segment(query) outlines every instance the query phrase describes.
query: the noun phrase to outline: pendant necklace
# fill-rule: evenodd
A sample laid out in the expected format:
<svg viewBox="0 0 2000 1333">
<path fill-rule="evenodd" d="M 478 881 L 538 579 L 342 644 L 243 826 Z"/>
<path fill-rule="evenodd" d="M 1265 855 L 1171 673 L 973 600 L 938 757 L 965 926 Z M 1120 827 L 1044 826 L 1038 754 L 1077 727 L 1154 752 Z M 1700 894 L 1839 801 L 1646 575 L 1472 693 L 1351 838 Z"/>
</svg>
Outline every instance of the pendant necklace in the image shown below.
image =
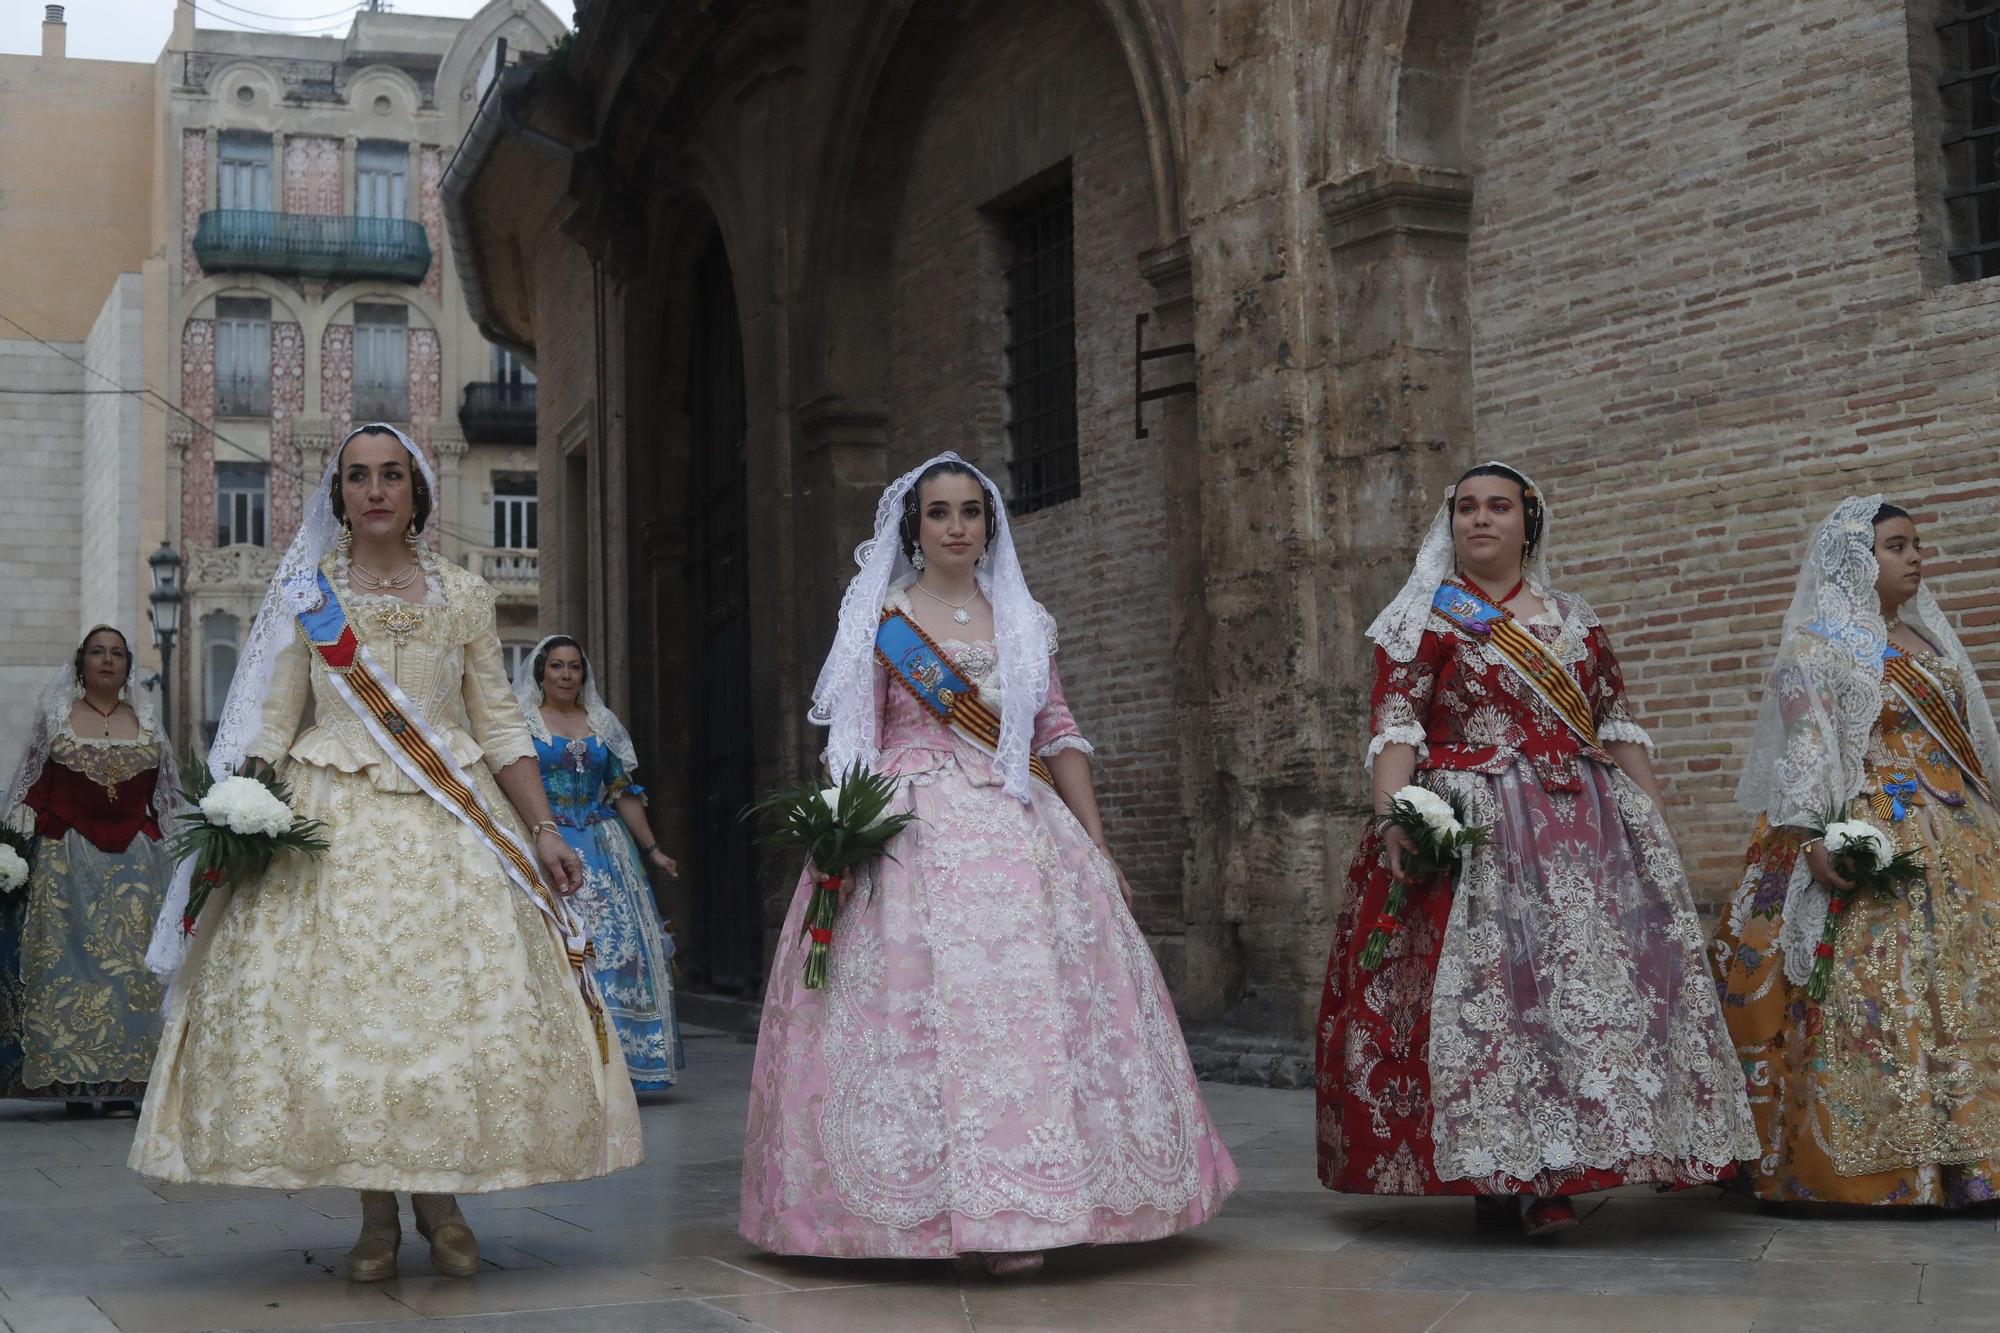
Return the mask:
<svg viewBox="0 0 2000 1333">
<path fill-rule="evenodd" d="M 103 735 L 107 737 L 111 735 L 110 721 L 116 714 L 119 705 L 114 704 L 113 708 L 107 712 L 98 708 L 86 695 L 78 695 L 79 699 L 94 713 L 98 714 L 104 721 L 104 730 Z"/>
<path fill-rule="evenodd" d="M 952 608 L 952 618 L 957 624 L 964 625 L 971 623 L 971 616 L 965 609 L 973 599 L 980 595 L 976 584 L 971 594 L 961 602 L 953 603 L 928 589 L 920 581 L 911 586 L 942 605 Z"/>
</svg>

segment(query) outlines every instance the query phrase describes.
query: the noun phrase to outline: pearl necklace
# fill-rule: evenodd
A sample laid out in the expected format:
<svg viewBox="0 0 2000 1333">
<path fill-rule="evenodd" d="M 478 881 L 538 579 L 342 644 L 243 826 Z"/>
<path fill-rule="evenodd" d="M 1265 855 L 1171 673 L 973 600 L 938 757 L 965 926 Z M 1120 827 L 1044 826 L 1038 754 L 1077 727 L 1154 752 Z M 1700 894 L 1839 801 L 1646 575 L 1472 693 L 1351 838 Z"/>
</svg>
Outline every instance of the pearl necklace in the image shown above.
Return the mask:
<svg viewBox="0 0 2000 1333">
<path fill-rule="evenodd" d="M 957 624 L 966 625 L 971 622 L 971 618 L 965 607 L 980 594 L 976 585 L 967 598 L 960 602 L 954 603 L 931 591 L 919 581 L 911 586 L 942 605 L 952 608 L 952 618 Z"/>
<path fill-rule="evenodd" d="M 360 590 L 365 592 L 388 591 L 400 591 L 411 586 L 420 570 L 419 564 L 413 561 L 396 575 L 386 577 L 379 575 L 350 559 L 348 563 L 348 571 Z"/>
</svg>

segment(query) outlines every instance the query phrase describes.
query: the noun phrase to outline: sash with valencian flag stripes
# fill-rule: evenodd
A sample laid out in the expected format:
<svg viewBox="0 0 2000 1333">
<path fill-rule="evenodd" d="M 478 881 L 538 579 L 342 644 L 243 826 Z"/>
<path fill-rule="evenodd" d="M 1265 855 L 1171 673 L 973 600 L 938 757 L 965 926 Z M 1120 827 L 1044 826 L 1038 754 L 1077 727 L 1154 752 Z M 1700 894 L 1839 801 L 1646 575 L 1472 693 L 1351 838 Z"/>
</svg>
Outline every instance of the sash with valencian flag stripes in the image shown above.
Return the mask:
<svg viewBox="0 0 2000 1333">
<path fill-rule="evenodd" d="M 1911 709 L 1932 736 L 1982 793 L 1991 799 L 1991 790 L 1976 750 L 1944 687 L 1910 656 L 1893 645 L 1883 641 L 1881 655 L 1884 680 Z M 1806 625 L 1806 631 L 1821 639 L 1857 652 L 1861 651 L 1861 633 L 1847 633 L 1817 620 Z"/>
<path fill-rule="evenodd" d="M 1508 612 L 1467 589 L 1446 582 L 1437 589 L 1432 601 L 1433 611 L 1453 625 L 1488 642 L 1537 692 L 1589 748 L 1599 748 L 1593 711 L 1581 688 L 1544 644 L 1534 637 Z"/>
<path fill-rule="evenodd" d="M 294 617 L 312 650 L 325 665 L 335 689 L 402 772 L 474 832 L 497 857 L 509 879 L 557 929 L 590 1015 L 602 1060 L 609 1061 L 609 1042 L 604 1014 L 589 961 L 592 951 L 587 929 L 563 899 L 544 888 L 532 858 L 511 831 L 495 820 L 440 736 L 435 735 L 390 676 L 378 674 L 372 657 L 360 642 L 324 571 L 316 571 L 316 593 Z"/>
<path fill-rule="evenodd" d="M 978 697 L 977 687 L 965 680 L 935 643 L 901 610 L 884 611 L 875 642 L 877 658 L 926 710 L 987 753 L 997 755 L 1002 720 Z M 1030 755 L 1029 765 L 1032 775 L 1053 789 L 1052 775 L 1041 757 Z"/>
</svg>

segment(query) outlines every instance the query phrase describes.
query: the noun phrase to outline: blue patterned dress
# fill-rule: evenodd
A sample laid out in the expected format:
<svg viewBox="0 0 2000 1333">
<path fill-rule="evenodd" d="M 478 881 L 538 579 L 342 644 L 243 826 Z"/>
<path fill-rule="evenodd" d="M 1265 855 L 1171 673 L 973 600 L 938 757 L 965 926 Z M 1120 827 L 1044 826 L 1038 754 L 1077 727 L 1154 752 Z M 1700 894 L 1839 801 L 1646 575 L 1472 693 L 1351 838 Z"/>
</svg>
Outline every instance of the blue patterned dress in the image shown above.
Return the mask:
<svg viewBox="0 0 2000 1333">
<path fill-rule="evenodd" d="M 644 796 L 617 756 L 594 735 L 579 740 L 555 735 L 535 742 L 543 782 L 561 835 L 581 859 L 585 883 L 572 900 L 589 925 L 595 948 L 595 973 L 608 1011 L 613 1017 L 634 1088 L 640 1090 L 665 1090 L 685 1063 L 670 974 L 672 939 L 662 931 L 659 913 L 636 845 L 613 805 L 620 796 Z"/>
</svg>

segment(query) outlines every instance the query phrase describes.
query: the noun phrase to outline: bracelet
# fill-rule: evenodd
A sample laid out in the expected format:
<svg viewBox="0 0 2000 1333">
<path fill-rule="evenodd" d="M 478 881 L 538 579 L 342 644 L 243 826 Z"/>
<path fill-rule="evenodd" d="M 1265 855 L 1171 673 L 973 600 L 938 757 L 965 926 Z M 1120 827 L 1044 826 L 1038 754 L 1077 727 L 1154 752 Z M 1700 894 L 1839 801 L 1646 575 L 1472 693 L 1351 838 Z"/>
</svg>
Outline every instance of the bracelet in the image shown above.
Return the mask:
<svg viewBox="0 0 2000 1333">
<path fill-rule="evenodd" d="M 1816 846 L 1823 845 L 1823 836 L 1816 836 L 1807 840 L 1800 845 L 1799 854 L 1804 855 L 1808 854 Z"/>
<path fill-rule="evenodd" d="M 536 835 L 546 832 L 560 835 L 559 826 L 554 820 L 550 819 L 537 822 L 531 826 L 531 834 Z"/>
<path fill-rule="evenodd" d="M 643 855 L 649 856 L 658 851 L 658 847 L 656 843 L 647 843 L 639 846 L 639 851 Z"/>
</svg>

